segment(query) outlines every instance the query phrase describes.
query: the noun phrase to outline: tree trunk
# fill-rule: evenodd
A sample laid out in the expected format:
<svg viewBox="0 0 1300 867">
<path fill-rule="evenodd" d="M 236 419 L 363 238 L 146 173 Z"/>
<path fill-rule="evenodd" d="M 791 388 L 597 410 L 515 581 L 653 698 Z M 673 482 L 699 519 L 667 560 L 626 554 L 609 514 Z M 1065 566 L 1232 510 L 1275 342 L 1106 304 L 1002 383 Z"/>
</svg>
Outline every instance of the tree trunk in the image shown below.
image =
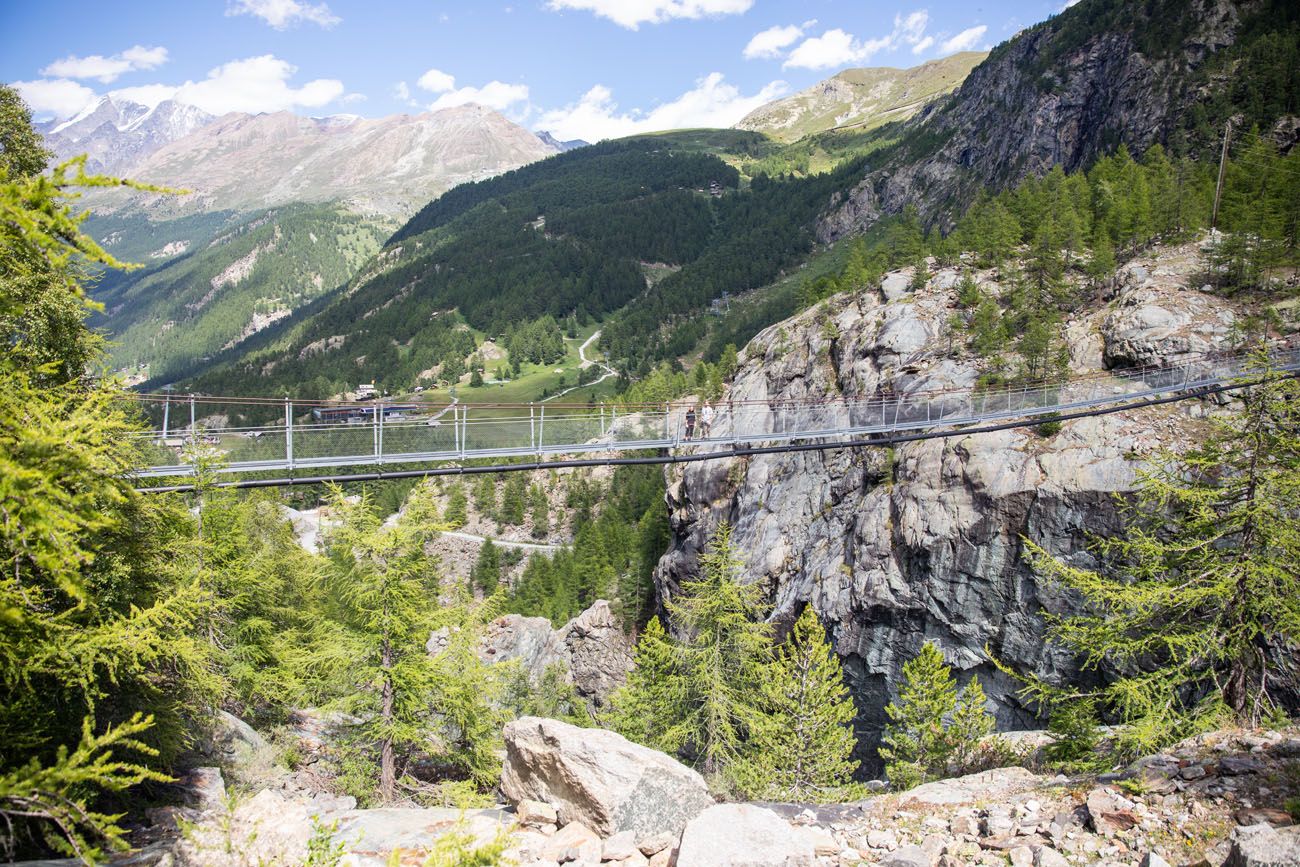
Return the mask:
<svg viewBox="0 0 1300 867">
<path fill-rule="evenodd" d="M 381 777 L 380 781 L 381 797 L 387 803 L 395 798 L 395 760 L 391 732 L 394 709 L 394 693 L 392 677 L 392 651 L 390 643 L 385 639 L 382 646 L 381 668 L 382 672 L 381 703 L 381 718 L 385 732 L 381 745 Z"/>
</svg>

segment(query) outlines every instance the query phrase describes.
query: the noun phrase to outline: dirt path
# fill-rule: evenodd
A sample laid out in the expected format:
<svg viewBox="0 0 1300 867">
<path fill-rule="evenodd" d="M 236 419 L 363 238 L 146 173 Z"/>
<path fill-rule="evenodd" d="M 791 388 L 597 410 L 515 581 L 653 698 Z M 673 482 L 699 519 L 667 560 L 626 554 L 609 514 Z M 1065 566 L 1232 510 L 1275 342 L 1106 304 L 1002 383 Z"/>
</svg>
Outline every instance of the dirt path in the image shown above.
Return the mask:
<svg viewBox="0 0 1300 867">
<path fill-rule="evenodd" d="M 591 382 L 565 389 L 540 401 L 542 403 L 548 402 L 578 389 L 596 385 L 611 377 L 616 377 L 618 372 L 602 361 L 588 358 L 586 354 L 587 348 L 602 335 L 598 328 L 579 348 L 578 352 L 580 359 L 579 369 L 584 369 L 593 365 L 598 365 L 605 371 L 599 378 Z"/>
</svg>

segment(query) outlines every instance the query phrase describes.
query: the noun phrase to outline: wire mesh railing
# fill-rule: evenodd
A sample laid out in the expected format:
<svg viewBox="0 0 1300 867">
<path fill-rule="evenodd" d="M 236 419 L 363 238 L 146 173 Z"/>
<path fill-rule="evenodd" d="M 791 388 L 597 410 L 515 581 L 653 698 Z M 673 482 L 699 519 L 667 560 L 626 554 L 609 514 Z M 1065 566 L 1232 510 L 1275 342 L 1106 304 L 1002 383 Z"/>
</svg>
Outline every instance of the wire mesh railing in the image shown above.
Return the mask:
<svg viewBox="0 0 1300 867">
<path fill-rule="evenodd" d="M 1068 380 L 988 388 L 974 387 L 815 400 L 735 400 L 709 405 L 678 401 L 660 405 L 485 405 L 413 403 L 382 400 L 353 403 L 284 400 L 280 418 L 272 425 L 228 426 L 223 415 L 207 415 L 212 405 L 239 405 L 239 399 L 172 395 L 134 395 L 162 420 L 161 428 L 135 435 L 140 455 L 138 477 L 186 476 L 193 473 L 199 446 L 218 459 L 224 472 L 247 472 L 608 452 L 617 451 L 843 439 L 1052 414 L 1133 401 L 1161 394 L 1195 391 L 1239 380 L 1256 372 L 1254 355 L 1199 355 L 1175 365 L 1132 368 Z M 1276 370 L 1300 371 L 1300 348 L 1272 352 L 1269 366 Z M 247 401 L 265 412 L 266 398 Z"/>
</svg>

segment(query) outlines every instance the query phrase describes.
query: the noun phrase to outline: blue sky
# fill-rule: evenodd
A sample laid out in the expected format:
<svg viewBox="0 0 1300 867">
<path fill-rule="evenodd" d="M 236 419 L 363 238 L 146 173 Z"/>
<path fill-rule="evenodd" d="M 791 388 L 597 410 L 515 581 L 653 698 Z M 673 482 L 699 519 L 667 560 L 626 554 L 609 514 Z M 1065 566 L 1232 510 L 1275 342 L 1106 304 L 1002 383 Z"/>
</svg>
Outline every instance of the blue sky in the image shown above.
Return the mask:
<svg viewBox="0 0 1300 867">
<path fill-rule="evenodd" d="M 71 0 L 52 7 L 29 0 L 0 0 L 0 80 L 16 84 L 41 118 L 70 116 L 105 92 L 120 92 L 145 103 L 172 96 L 214 112 L 287 110 L 314 115 L 349 113 L 371 116 L 420 111 L 473 101 L 489 105 L 529 127 L 592 140 L 660 128 L 730 125 L 761 102 L 804 88 L 848 66 L 910 66 L 966 48 L 987 48 L 1060 10 L 1062 0 L 857 0 L 476 0 L 457 3 L 409 0 Z"/>
</svg>

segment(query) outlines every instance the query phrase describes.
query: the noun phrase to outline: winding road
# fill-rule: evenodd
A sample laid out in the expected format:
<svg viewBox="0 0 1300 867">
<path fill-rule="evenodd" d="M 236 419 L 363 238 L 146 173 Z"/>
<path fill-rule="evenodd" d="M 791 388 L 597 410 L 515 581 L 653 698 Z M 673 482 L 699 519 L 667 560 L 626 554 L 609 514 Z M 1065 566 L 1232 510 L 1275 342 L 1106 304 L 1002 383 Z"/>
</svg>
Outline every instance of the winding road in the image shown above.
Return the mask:
<svg viewBox="0 0 1300 867">
<path fill-rule="evenodd" d="M 557 552 L 566 546 L 538 543 L 513 541 L 493 538 L 458 531 L 444 530 L 441 535 L 454 538 L 482 543 L 490 541 L 498 547 L 544 552 Z"/>
<path fill-rule="evenodd" d="M 580 345 L 578 351 L 580 359 L 579 369 L 584 369 L 593 365 L 598 365 L 605 371 L 599 378 L 591 382 L 565 389 L 538 402 L 548 402 L 578 389 L 596 385 L 611 377 L 616 377 L 618 372 L 601 360 L 588 358 L 586 354 L 587 348 L 600 337 L 602 330 L 598 329 Z"/>
</svg>

